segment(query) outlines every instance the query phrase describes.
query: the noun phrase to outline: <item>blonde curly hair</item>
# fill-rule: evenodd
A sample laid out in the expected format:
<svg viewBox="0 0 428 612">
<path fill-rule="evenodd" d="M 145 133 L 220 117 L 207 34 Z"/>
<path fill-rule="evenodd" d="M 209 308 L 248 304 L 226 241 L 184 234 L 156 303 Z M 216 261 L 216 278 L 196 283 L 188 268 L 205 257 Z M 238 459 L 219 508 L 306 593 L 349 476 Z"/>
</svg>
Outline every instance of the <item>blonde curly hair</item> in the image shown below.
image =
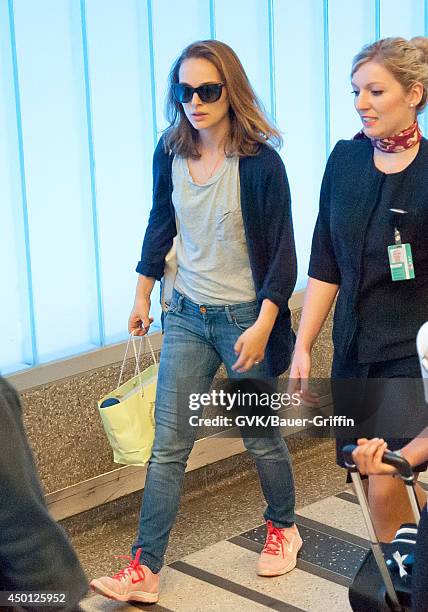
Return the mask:
<svg viewBox="0 0 428 612">
<path fill-rule="evenodd" d="M 366 62 L 374 61 L 384 66 L 402 86 L 407 93 L 415 83 L 421 83 L 423 87 L 423 95 L 416 109 L 416 113 L 421 113 L 427 104 L 428 94 L 428 38 L 420 36 L 409 40 L 399 37 L 391 37 L 382 39 L 366 46 L 353 58 L 351 76 Z"/>
</svg>

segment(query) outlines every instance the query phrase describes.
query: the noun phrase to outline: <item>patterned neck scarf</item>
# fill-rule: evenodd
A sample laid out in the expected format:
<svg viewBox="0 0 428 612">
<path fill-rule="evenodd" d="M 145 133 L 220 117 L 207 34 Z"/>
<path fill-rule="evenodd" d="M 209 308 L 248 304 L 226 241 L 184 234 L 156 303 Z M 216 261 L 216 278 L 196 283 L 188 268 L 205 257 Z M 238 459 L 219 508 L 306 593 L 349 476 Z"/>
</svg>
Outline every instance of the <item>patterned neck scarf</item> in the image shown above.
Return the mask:
<svg viewBox="0 0 428 612">
<path fill-rule="evenodd" d="M 419 127 L 417 119 L 410 127 L 395 135 L 385 138 L 370 138 L 373 147 L 381 151 L 389 153 L 396 153 L 401 152 L 414 146 L 419 143 L 422 138 L 422 133 Z M 354 136 L 354 140 L 361 140 L 367 137 L 362 130 Z"/>
</svg>

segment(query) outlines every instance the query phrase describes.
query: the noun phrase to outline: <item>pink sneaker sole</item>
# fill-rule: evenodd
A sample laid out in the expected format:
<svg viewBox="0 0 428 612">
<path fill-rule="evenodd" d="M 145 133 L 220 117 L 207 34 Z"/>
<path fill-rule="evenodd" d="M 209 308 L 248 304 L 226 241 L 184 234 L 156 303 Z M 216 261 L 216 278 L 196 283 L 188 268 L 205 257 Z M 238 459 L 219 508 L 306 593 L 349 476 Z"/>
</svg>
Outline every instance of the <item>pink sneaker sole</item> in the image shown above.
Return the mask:
<svg viewBox="0 0 428 612">
<path fill-rule="evenodd" d="M 303 545 L 303 541 L 301 541 L 297 549 L 296 560 L 291 562 L 285 567 L 278 570 L 265 569 L 257 570 L 257 575 L 261 576 L 270 577 L 280 576 L 289 572 L 295 568 L 297 563 L 297 555 Z"/>
<path fill-rule="evenodd" d="M 156 603 L 159 598 L 159 593 L 150 593 L 142 591 L 131 592 L 125 595 L 120 595 L 114 592 L 109 589 L 99 581 L 95 579 L 91 581 L 90 588 L 95 592 L 108 598 L 113 600 L 125 602 L 130 601 L 136 601 L 144 603 Z"/>
</svg>

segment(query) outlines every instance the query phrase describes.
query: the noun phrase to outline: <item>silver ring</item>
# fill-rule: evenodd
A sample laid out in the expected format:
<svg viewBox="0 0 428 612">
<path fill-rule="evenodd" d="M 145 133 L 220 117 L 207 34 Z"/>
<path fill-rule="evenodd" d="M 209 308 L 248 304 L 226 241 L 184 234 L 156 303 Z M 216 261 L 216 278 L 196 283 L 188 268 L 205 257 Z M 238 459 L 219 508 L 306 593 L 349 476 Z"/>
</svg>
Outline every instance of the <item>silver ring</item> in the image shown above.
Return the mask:
<svg viewBox="0 0 428 612">
<path fill-rule="evenodd" d="M 256 359 L 254 363 L 257 365 L 261 364 L 259 363 L 261 362 L 257 360 Z"/>
</svg>

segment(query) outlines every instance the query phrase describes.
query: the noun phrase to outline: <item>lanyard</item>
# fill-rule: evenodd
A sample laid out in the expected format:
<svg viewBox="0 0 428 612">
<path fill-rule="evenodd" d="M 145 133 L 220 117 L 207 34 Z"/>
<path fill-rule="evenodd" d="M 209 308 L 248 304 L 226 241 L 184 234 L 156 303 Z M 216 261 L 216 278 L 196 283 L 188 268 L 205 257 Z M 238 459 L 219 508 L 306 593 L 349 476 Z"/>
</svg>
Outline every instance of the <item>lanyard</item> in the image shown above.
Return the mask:
<svg viewBox="0 0 428 612">
<path fill-rule="evenodd" d="M 397 246 L 402 244 L 400 227 L 401 229 L 401 223 L 404 218 L 404 216 L 409 212 L 402 209 L 390 208 L 389 210 L 392 214 L 391 222 L 394 228 L 394 241 Z"/>
<path fill-rule="evenodd" d="M 401 224 L 407 211 L 401 209 L 389 208 L 390 212 L 392 213 L 391 222 L 394 229 L 394 244 L 389 246 L 388 247 L 388 256 L 392 281 L 396 281 L 409 280 L 415 278 L 411 245 L 407 243 L 403 245 L 401 237 Z"/>
</svg>

